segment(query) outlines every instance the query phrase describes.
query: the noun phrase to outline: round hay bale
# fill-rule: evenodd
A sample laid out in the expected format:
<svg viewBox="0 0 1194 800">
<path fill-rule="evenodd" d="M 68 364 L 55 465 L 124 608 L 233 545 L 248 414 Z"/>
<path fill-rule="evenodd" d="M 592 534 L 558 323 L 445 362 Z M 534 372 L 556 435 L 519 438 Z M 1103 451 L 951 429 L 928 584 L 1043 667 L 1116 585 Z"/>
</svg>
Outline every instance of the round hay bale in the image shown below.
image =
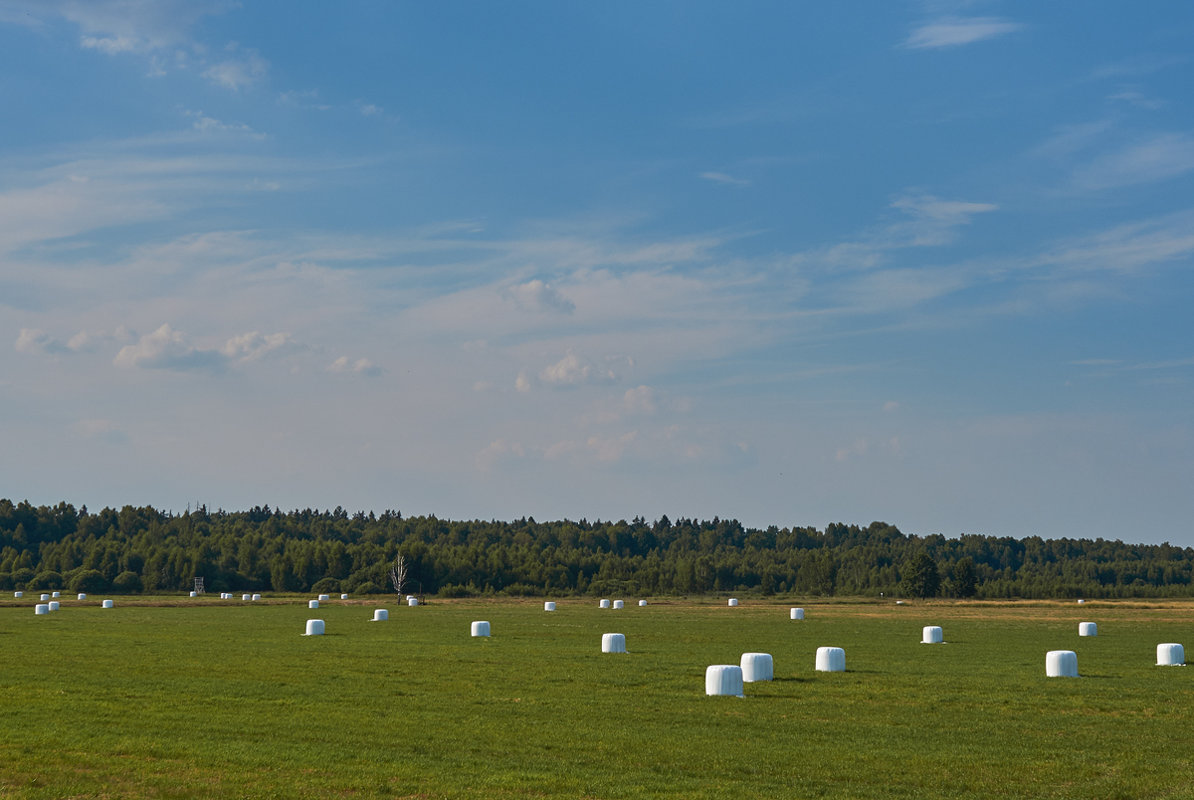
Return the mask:
<svg viewBox="0 0 1194 800">
<path fill-rule="evenodd" d="M 77 598 L 77 600 L 85 600 L 88 598 L 87 597 L 86 593 L 78 593 Z"/>
<path fill-rule="evenodd" d="M 60 602 L 56 601 L 50 601 L 48 604 L 48 610 L 52 612 L 60 609 Z"/>
<path fill-rule="evenodd" d="M 251 601 L 259 601 L 262 599 L 262 595 L 258 593 L 255 593 L 251 595 Z"/>
<path fill-rule="evenodd" d="M 816 671 L 835 672 L 845 672 L 845 653 L 843 648 L 837 647 L 817 647 L 815 666 Z"/>
<path fill-rule="evenodd" d="M 60 598 L 60 592 L 58 591 L 53 591 L 51 594 L 51 598 L 56 599 Z"/>
<path fill-rule="evenodd" d="M 415 607 L 419 605 L 419 601 L 417 597 L 413 596 L 407 596 L 407 603 L 408 607 Z"/>
<path fill-rule="evenodd" d="M 599 608 L 603 609 L 607 609 L 611 608 L 611 601 L 608 599 L 601 599 L 599 603 Z"/>
<path fill-rule="evenodd" d="M 487 621 L 473 621 L 471 624 L 471 637 L 490 637 L 490 623 Z"/>
<path fill-rule="evenodd" d="M 1080 622 L 1079 624 L 1078 635 L 1082 637 L 1092 637 L 1097 636 L 1097 624 L 1093 622 Z"/>
<path fill-rule="evenodd" d="M 730 598 L 728 601 L 728 607 L 734 607 L 738 606 L 739 602 L 737 598 Z"/>
<path fill-rule="evenodd" d="M 645 600 L 639 600 L 638 602 L 638 606 L 640 607 L 644 607 L 648 605 L 648 602 Z"/>
<path fill-rule="evenodd" d="M 48 593 L 42 593 L 40 596 L 40 600 L 43 602 L 47 602 L 50 598 Z"/>
<path fill-rule="evenodd" d="M 35 615 L 44 615 L 49 613 L 49 608 L 48 604 L 39 604 L 41 603 L 35 605 Z"/>
<path fill-rule="evenodd" d="M 602 636 L 602 653 L 626 653 L 625 635 L 621 633 L 604 633 Z"/>
<path fill-rule="evenodd" d="M 319 609 L 319 600 L 309 600 L 308 605 L 309 609 Z"/>
<path fill-rule="evenodd" d="M 922 630 L 922 643 L 926 643 L 930 644 L 943 642 L 943 629 L 939 626 L 925 626 Z"/>
<path fill-rule="evenodd" d="M 1176 643 L 1163 643 L 1157 645 L 1157 666 L 1178 665 L 1184 665 L 1184 648 L 1182 644 Z"/>
<path fill-rule="evenodd" d="M 790 608 L 790 620 L 804 620 L 804 608 Z"/>
<path fill-rule="evenodd" d="M 1077 604 L 1081 605 L 1085 603 L 1085 600 L 1083 599 L 1078 599 L 1077 602 Z"/>
<path fill-rule="evenodd" d="M 14 591 L 14 595 L 13 595 L 15 599 L 19 599 L 23 598 L 23 591 Z"/>
<path fill-rule="evenodd" d="M 114 601 L 110 599 L 106 599 L 102 601 L 102 608 L 107 609 L 114 608 Z"/>
<path fill-rule="evenodd" d="M 325 631 L 325 622 L 321 619 L 309 619 L 306 623 L 306 631 L 304 635 L 311 636 L 324 635 Z"/>
<path fill-rule="evenodd" d="M 388 621 L 388 610 L 384 609 L 375 609 L 374 614 L 372 621 Z"/>
<path fill-rule="evenodd" d="M 349 596 L 347 593 L 343 593 L 339 596 L 341 600 L 347 600 Z"/>
<path fill-rule="evenodd" d="M 197 597 L 197 592 L 193 590 L 189 592 L 189 598 L 193 598 Z"/>
<path fill-rule="evenodd" d="M 743 691 L 744 685 L 742 668 L 737 665 L 712 665 L 707 667 L 705 677 L 705 688 L 707 696 L 728 696 L 743 697 Z"/>
<path fill-rule="evenodd" d="M 553 601 L 544 601 L 544 611 L 552 612 L 556 610 L 556 603 Z"/>
<path fill-rule="evenodd" d="M 1046 677 L 1078 677 L 1078 666 L 1076 652 L 1067 650 L 1047 651 L 1046 658 Z"/>
<path fill-rule="evenodd" d="M 243 601 L 247 602 L 251 600 L 252 596 L 249 594 L 243 594 L 242 597 L 242 601 Z"/>
<path fill-rule="evenodd" d="M 624 608 L 624 600 L 614 600 L 613 603 L 612 608 L 616 610 Z"/>
<path fill-rule="evenodd" d="M 325 602 L 330 600 L 330 594 L 319 594 L 317 598 L 320 602 Z"/>
<path fill-rule="evenodd" d="M 743 682 L 771 681 L 773 677 L 773 660 L 771 655 L 766 653 L 743 653 L 740 660 L 740 665 Z"/>
</svg>

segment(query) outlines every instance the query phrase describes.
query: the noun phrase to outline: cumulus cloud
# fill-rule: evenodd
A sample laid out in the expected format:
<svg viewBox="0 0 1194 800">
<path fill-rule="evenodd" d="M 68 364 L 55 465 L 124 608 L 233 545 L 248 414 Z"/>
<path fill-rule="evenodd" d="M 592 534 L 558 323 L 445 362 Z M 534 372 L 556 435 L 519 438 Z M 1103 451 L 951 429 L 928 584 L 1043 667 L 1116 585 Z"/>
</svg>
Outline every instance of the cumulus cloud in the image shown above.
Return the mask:
<svg viewBox="0 0 1194 800">
<path fill-rule="evenodd" d="M 575 304 L 548 283 L 538 279 L 534 279 L 508 289 L 506 293 L 519 307 L 528 310 L 545 312 L 550 311 L 568 314 L 575 310 Z"/>
<path fill-rule="evenodd" d="M 92 352 L 106 342 L 126 342 L 131 340 L 132 334 L 122 326 L 111 332 L 92 332 L 84 330 L 78 331 L 65 340 L 51 335 L 39 329 L 21 329 L 14 347 L 19 352 L 34 354 L 38 353 L 51 355 Z"/>
<path fill-rule="evenodd" d="M 328 368 L 329 372 L 344 374 L 354 374 L 368 376 L 378 376 L 382 370 L 367 358 L 351 359 L 347 356 L 339 356 Z"/>
<path fill-rule="evenodd" d="M 935 20 L 927 23 L 914 30 L 904 43 L 906 47 L 914 49 L 930 49 L 961 46 L 1001 36 L 1021 29 L 1024 25 L 995 17 L 949 17 Z"/>
<path fill-rule="evenodd" d="M 562 386 L 577 386 L 592 383 L 603 383 L 617 380 L 617 374 L 607 367 L 600 366 L 570 350 L 561 360 L 544 368 L 539 374 L 540 381 L 547 385 Z"/>
<path fill-rule="evenodd" d="M 257 361 L 269 355 L 280 355 L 301 349 L 287 333 L 264 334 L 254 331 L 233 337 L 227 340 L 222 348 L 223 355 L 230 359 L 242 362 Z"/>
<path fill-rule="evenodd" d="M 648 415 L 655 413 L 657 406 L 655 392 L 651 387 L 643 385 L 625 391 L 623 397 L 622 406 L 627 413 Z"/>
<path fill-rule="evenodd" d="M 172 329 L 170 325 L 164 324 L 154 332 L 141 337 L 136 343 L 122 347 L 113 362 L 116 366 L 124 368 L 163 369 L 179 371 L 202 370 L 210 371 L 222 369 L 226 359 L 219 351 L 197 348 L 190 344 L 183 333 Z"/>
</svg>

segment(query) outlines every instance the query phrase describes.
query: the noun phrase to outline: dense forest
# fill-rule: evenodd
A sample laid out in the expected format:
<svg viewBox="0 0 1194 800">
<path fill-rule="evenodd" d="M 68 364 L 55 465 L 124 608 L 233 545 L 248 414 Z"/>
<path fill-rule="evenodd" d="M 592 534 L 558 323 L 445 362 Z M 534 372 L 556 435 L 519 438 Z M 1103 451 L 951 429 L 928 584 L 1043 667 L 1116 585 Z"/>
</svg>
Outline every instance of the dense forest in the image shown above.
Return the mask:
<svg viewBox="0 0 1194 800">
<path fill-rule="evenodd" d="M 823 531 L 810 527 L 751 529 L 733 520 L 579 521 L 452 521 L 431 516 L 405 517 L 399 512 L 349 514 L 344 509 L 281 511 L 264 506 L 238 512 L 191 510 L 181 514 L 130 506 L 93 512 L 64 503 L 51 507 L 0 499 L 0 589 L 58 589 L 95 592 L 172 592 L 190 589 L 196 576 L 203 577 L 207 591 L 346 592 L 364 594 L 392 591 L 388 576 L 398 555 L 407 563 L 407 591 L 445 596 L 498 595 L 683 595 L 724 592 L 770 595 L 1022 598 L 1191 596 L 1194 548 L 1123 543 L 1117 540 L 905 535 L 895 527 L 878 521 L 866 526 L 831 524 Z"/>
</svg>

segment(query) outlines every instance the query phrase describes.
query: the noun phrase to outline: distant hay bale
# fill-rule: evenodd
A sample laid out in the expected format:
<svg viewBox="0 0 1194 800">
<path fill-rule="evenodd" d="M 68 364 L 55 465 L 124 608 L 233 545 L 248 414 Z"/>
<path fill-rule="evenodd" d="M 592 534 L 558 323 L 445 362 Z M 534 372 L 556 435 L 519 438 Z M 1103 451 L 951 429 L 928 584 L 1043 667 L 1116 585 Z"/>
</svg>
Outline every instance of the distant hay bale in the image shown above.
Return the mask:
<svg viewBox="0 0 1194 800">
<path fill-rule="evenodd" d="M 243 594 L 242 597 L 242 601 L 243 601 L 247 602 L 251 600 L 252 596 L 249 594 Z"/>
<path fill-rule="evenodd" d="M 419 605 L 419 601 L 417 597 L 413 596 L 407 596 L 407 603 L 408 607 L 415 607 Z"/>
<path fill-rule="evenodd" d="M 815 666 L 816 671 L 835 672 L 845 672 L 845 653 L 843 648 L 837 647 L 817 647 Z"/>
<path fill-rule="evenodd" d="M 790 620 L 804 620 L 804 608 L 790 608 Z"/>
<path fill-rule="evenodd" d="M 343 593 L 339 596 L 341 600 L 347 600 L 349 596 L 347 593 Z"/>
<path fill-rule="evenodd" d="M 258 593 L 255 593 L 251 595 L 251 601 L 259 601 L 262 599 L 262 595 Z"/>
<path fill-rule="evenodd" d="M 40 600 L 43 602 L 47 602 L 50 598 L 48 593 L 42 593 L 40 596 Z"/>
<path fill-rule="evenodd" d="M 487 621 L 473 621 L 471 624 L 471 637 L 490 637 L 490 623 Z"/>
<path fill-rule="evenodd" d="M 388 621 L 388 610 L 384 609 L 375 609 L 373 619 L 372 621 Z"/>
<path fill-rule="evenodd" d="M 60 603 L 57 601 L 50 601 L 48 604 L 48 610 L 52 612 L 60 609 Z"/>
<path fill-rule="evenodd" d="M 743 682 L 750 682 L 771 681 L 773 677 L 773 660 L 771 655 L 766 653 L 743 653 L 740 660 L 740 665 Z"/>
<path fill-rule="evenodd" d="M 544 601 L 544 611 L 552 612 L 556 610 L 556 603 L 553 601 Z"/>
<path fill-rule="evenodd" d="M 1082 637 L 1092 637 L 1097 636 L 1097 624 L 1093 622 L 1080 622 L 1079 625 L 1078 635 Z"/>
<path fill-rule="evenodd" d="M 35 604 L 35 615 L 44 615 L 49 613 L 49 608 L 48 604 L 43 603 Z"/>
<path fill-rule="evenodd" d="M 613 603 L 612 608 L 616 610 L 624 608 L 624 600 L 614 600 Z"/>
<path fill-rule="evenodd" d="M 197 597 L 197 592 L 193 590 L 189 592 L 189 597 L 193 598 Z"/>
<path fill-rule="evenodd" d="M 58 591 L 53 591 L 51 594 L 51 598 L 55 599 L 60 598 L 60 592 Z"/>
<path fill-rule="evenodd" d="M 317 598 L 320 602 L 325 602 L 330 600 L 330 594 L 319 594 Z"/>
<path fill-rule="evenodd" d="M 319 600 L 309 600 L 308 605 L 309 609 L 319 609 Z"/>
<path fill-rule="evenodd" d="M 78 593 L 77 598 L 77 600 L 85 600 L 88 598 L 87 597 L 86 593 Z"/>
<path fill-rule="evenodd" d="M 738 606 L 739 602 L 737 598 L 730 598 L 728 601 L 728 607 L 734 607 Z"/>
<path fill-rule="evenodd" d="M 939 626 L 924 626 L 922 630 L 922 643 L 943 643 L 943 629 Z"/>
<path fill-rule="evenodd" d="M 626 653 L 625 635 L 621 633 L 604 633 L 602 636 L 602 653 Z"/>
<path fill-rule="evenodd" d="M 1157 645 L 1157 666 L 1185 665 L 1183 644 L 1176 643 L 1163 643 Z"/>
<path fill-rule="evenodd" d="M 902 600 L 897 600 L 895 604 L 898 605 L 903 605 L 906 603 Z"/>
<path fill-rule="evenodd" d="M 601 599 L 599 603 L 599 608 L 603 609 L 607 609 L 611 608 L 611 601 L 608 599 Z"/>
<path fill-rule="evenodd" d="M 110 599 L 106 599 L 102 601 L 102 608 L 107 609 L 114 608 L 114 601 Z"/>
<path fill-rule="evenodd" d="M 705 690 L 707 696 L 726 696 L 743 697 L 744 682 L 742 668 L 737 665 L 712 665 L 707 667 L 705 677 Z"/>
<path fill-rule="evenodd" d="M 1077 604 L 1081 605 L 1085 603 L 1085 600 L 1083 599 L 1078 599 L 1077 602 Z"/>
<path fill-rule="evenodd" d="M 324 635 L 325 631 L 325 622 L 321 619 L 309 619 L 306 623 L 306 631 L 304 635 L 311 636 Z"/>
<path fill-rule="evenodd" d="M 644 607 L 648 605 L 648 602 L 645 600 L 639 600 L 638 602 L 638 606 L 640 607 Z"/>
<path fill-rule="evenodd" d="M 23 591 L 14 591 L 14 597 L 15 599 L 19 599 L 23 598 Z"/>
<path fill-rule="evenodd" d="M 1078 677 L 1078 665 L 1076 652 L 1067 650 L 1047 651 L 1046 658 L 1046 677 Z"/>
</svg>

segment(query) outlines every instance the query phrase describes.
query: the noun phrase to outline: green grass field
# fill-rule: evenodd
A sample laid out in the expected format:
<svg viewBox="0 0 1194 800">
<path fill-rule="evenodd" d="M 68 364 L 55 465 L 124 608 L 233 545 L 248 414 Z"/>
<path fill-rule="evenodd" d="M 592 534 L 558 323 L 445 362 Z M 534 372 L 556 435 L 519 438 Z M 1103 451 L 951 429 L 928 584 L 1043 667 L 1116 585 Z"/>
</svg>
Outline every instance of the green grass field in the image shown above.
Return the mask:
<svg viewBox="0 0 1194 800">
<path fill-rule="evenodd" d="M 1157 643 L 1178 642 L 1194 648 L 1194 605 L 1187 603 L 890 604 L 785 602 L 652 601 L 650 606 L 601 611 L 593 599 L 563 599 L 551 614 L 537 601 L 443 601 L 412 609 L 389 601 L 390 621 L 371 623 L 373 603 L 333 601 L 312 612 L 303 598 L 267 598 L 257 604 L 206 598 L 117 598 L 114 610 L 70 599 L 49 616 L 35 616 L 29 598 L 0 606 L 0 796 L 8 798 L 583 798 L 1194 798 L 1194 671 L 1154 666 Z M 704 670 L 709 664 L 734 664 L 749 650 L 773 655 L 776 680 L 746 685 L 746 698 L 704 696 Z M 1045 652 L 1066 648 L 1078 652 L 1080 679 L 1045 678 Z M 828 644 L 846 649 L 847 673 L 815 673 L 815 650 Z M 625 633 L 628 654 L 601 654 L 603 632 Z M 921 626 L 942 625 L 946 644 L 920 645 Z M 469 637 L 470 621 L 484 619 L 493 627 L 489 639 Z M 325 619 L 327 635 L 302 637 L 307 618 Z M 1098 622 L 1098 637 L 1077 637 L 1079 621 Z M 806 621 L 788 620 L 791 605 L 806 607 Z"/>
</svg>

